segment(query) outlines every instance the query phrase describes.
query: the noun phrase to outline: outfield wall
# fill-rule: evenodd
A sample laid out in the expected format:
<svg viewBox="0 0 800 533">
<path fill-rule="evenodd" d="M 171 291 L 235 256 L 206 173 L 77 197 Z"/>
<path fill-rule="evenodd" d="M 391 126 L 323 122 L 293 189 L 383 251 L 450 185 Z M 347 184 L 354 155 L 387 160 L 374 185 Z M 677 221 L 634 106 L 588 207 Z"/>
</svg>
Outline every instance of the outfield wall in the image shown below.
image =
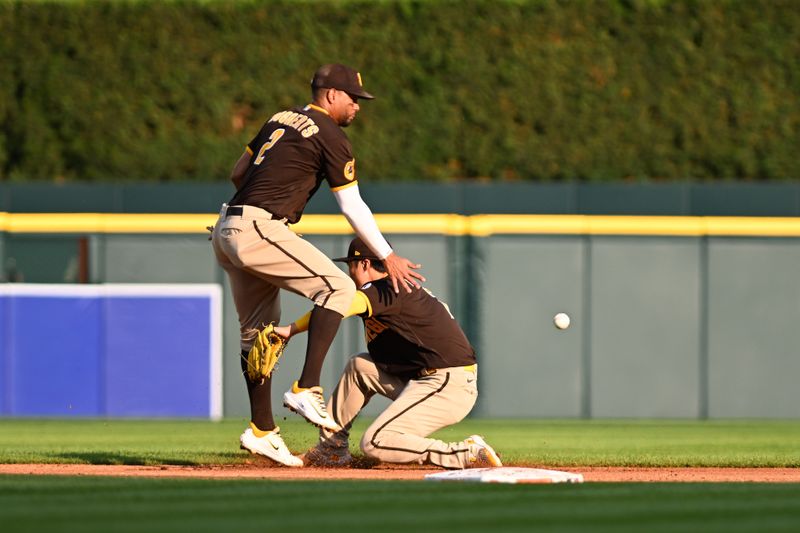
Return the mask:
<svg viewBox="0 0 800 533">
<path fill-rule="evenodd" d="M 800 369 L 800 289 L 795 277 L 800 268 L 800 217 L 643 217 L 576 215 L 377 215 L 378 222 L 400 253 L 423 263 L 428 287 L 451 305 L 479 352 L 481 397 L 475 415 L 499 417 L 637 417 L 704 418 L 745 417 L 800 418 L 800 393 L 794 382 Z M 214 223 L 215 215 L 55 214 L 17 214 L 0 215 L 4 232 L 0 244 L 5 264 L 9 258 L 39 257 L 18 267 L 25 272 L 53 275 L 52 262 L 41 260 L 54 245 L 78 248 L 83 237 L 90 283 L 217 283 L 223 287 L 224 415 L 245 416 L 248 408 L 239 372 L 236 319 L 225 276 L 215 264 L 204 226 Z M 351 238 L 345 219 L 334 215 L 308 215 L 295 227 L 329 256 L 340 255 Z M 350 318 L 341 329 L 325 367 L 322 386 L 330 388 L 349 354 L 363 349 L 359 320 Z M 276 394 L 289 387 L 302 368 L 304 340 L 291 343 L 275 380 Z M 287 294 L 282 310 L 287 321 L 308 310 L 307 301 Z M 566 331 L 555 330 L 550 319 L 558 310 L 570 313 L 574 324 Z M 377 401 L 367 411 L 375 413 L 384 403 Z"/>
</svg>

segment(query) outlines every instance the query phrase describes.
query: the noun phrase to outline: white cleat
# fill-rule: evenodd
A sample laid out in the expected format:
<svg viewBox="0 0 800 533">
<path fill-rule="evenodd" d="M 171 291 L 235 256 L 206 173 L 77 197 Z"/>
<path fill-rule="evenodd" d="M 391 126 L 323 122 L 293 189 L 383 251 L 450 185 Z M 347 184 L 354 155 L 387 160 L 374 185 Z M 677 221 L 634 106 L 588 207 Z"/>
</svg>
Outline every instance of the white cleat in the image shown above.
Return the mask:
<svg viewBox="0 0 800 533">
<path fill-rule="evenodd" d="M 465 440 L 469 447 L 468 462 L 466 468 L 479 468 L 502 467 L 502 463 L 498 455 L 490 445 L 479 435 L 472 435 Z"/>
<path fill-rule="evenodd" d="M 284 406 L 303 417 L 309 422 L 317 427 L 336 432 L 340 431 L 341 429 L 328 412 L 326 406 L 323 396 L 323 391 L 321 387 L 317 386 L 305 389 L 298 387 L 298 382 L 294 382 L 292 389 L 284 394 Z"/>
<path fill-rule="evenodd" d="M 241 448 L 248 451 L 253 454 L 262 455 L 274 461 L 289 467 L 303 467 L 303 461 L 298 457 L 291 454 L 284 442 L 281 436 L 279 427 L 277 427 L 265 436 L 257 438 L 249 426 L 240 437 Z"/>
</svg>

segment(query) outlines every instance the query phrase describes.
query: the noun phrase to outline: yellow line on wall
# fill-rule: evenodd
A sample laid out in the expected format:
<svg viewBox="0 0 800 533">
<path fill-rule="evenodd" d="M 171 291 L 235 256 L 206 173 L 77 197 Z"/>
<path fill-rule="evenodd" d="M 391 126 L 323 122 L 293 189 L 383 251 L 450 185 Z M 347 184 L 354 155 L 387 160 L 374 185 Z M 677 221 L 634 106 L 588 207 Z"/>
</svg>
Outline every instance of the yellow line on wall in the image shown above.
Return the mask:
<svg viewBox="0 0 800 533">
<path fill-rule="evenodd" d="M 17 214 L 7 214 L 0 221 L 4 222 L 0 229 L 13 233 L 141 233 L 145 234 L 160 233 L 201 233 L 206 231 L 205 227 L 211 225 L 216 221 L 217 215 L 199 214 L 120 214 L 98 213 L 21 213 Z"/>
<path fill-rule="evenodd" d="M 376 214 L 375 218 L 382 231 L 388 234 L 428 234 L 451 235 L 464 235 L 469 234 L 469 217 L 452 214 L 435 214 L 415 215 L 393 214 Z M 349 234 L 353 232 L 349 224 L 342 215 L 305 215 L 298 224 L 292 226 L 298 233 L 317 234 Z"/>
<path fill-rule="evenodd" d="M 462 235 L 485 236 L 501 234 L 586 235 L 624 235 L 701 236 L 800 237 L 800 217 L 703 217 L 681 216 L 606 216 L 584 215 L 477 215 L 467 216 L 452 214 L 377 214 L 376 219 L 382 231 L 388 234 L 426 234 L 456 236 Z M 215 224 L 217 214 L 122 214 L 100 213 L 0 213 L 0 231 L 12 233 L 80 234 L 93 233 L 108 234 L 131 233 L 148 234 L 171 233 L 183 234 L 206 233 L 206 227 Z M 291 226 L 295 231 L 305 234 L 336 235 L 349 235 L 354 233 L 343 215 L 305 215 L 298 224 Z"/>
<path fill-rule="evenodd" d="M 706 222 L 707 235 L 728 236 L 760 236 L 765 235 L 777 237 L 795 237 L 800 236 L 800 218 L 758 217 L 707 217 Z"/>
<path fill-rule="evenodd" d="M 560 215 L 477 215 L 472 217 L 471 235 L 486 236 L 494 234 L 552 234 L 641 235 L 698 236 L 706 234 L 704 217 L 628 216 Z"/>
</svg>

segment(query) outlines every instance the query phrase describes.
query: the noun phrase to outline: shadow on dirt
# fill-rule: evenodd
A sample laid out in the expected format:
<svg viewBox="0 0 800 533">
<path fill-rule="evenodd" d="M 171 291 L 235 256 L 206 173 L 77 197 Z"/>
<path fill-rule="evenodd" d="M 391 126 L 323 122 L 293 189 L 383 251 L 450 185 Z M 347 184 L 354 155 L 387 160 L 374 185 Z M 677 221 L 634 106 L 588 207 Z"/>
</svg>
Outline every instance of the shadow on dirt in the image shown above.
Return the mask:
<svg viewBox="0 0 800 533">
<path fill-rule="evenodd" d="M 113 452 L 69 452 L 65 453 L 52 453 L 47 456 L 55 462 L 76 463 L 86 463 L 96 465 L 134 465 L 138 466 L 159 465 L 169 465 L 194 466 L 202 464 L 195 461 L 185 460 L 173 457 L 164 457 L 145 455 L 128 454 Z"/>
</svg>

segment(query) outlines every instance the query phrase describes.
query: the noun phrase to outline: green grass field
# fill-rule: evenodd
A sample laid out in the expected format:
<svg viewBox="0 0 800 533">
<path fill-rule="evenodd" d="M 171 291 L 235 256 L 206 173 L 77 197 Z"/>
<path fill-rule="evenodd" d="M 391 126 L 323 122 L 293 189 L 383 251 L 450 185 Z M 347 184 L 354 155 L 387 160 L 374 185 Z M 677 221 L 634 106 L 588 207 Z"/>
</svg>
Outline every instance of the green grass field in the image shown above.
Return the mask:
<svg viewBox="0 0 800 533">
<path fill-rule="evenodd" d="M 309 531 L 311 527 L 319 531 L 602 531 L 622 532 L 673 531 L 796 531 L 800 521 L 800 485 L 688 484 L 598 484 L 539 486 L 440 484 L 425 482 L 333 482 L 233 480 L 194 480 L 34 477 L 0 476 L 0 517 L 3 531 L 82 531 L 86 532 L 235 531 Z"/>
<path fill-rule="evenodd" d="M 800 421 L 686 421 L 476 420 L 470 419 L 434 434 L 443 440 L 456 441 L 474 433 L 482 434 L 499 451 L 505 463 L 559 466 L 588 465 L 625 466 L 728 466 L 751 467 L 800 467 Z M 205 421 L 91 420 L 25 420 L 7 419 L 0 422 L 0 463 L 23 463 L 27 462 L 113 464 L 233 464 L 244 461 L 248 456 L 238 449 L 238 436 L 246 426 L 246 420 Z M 314 445 L 318 434 L 313 428 L 299 419 L 280 420 L 283 437 L 290 449 L 299 453 Z M 368 423 L 358 420 L 352 432 L 356 439 L 350 446 L 354 454 L 358 454 L 358 439 Z"/>
<path fill-rule="evenodd" d="M 539 486 L 478 484 L 444 484 L 410 481 L 286 481 L 243 479 L 164 479 L 80 477 L 37 477 L 0 475 L 0 529 L 5 532 L 28 531 L 261 531 L 277 527 L 316 528 L 326 531 L 406 530 L 437 531 L 521 530 L 576 531 L 800 531 L 800 484 L 721 483 L 661 484 L 630 483 Z M 439 438 L 453 441 L 478 432 L 497 448 L 506 463 L 562 467 L 586 465 L 655 466 L 766 466 L 800 467 L 800 421 L 579 421 L 469 420 L 438 433 Z M 217 423 L 198 421 L 6 420 L 0 421 L 0 463 L 53 462 L 107 464 L 237 464 L 250 457 L 237 447 L 244 420 L 228 420 Z M 300 452 L 315 442 L 316 432 L 303 422 L 291 419 L 281 422 L 285 439 L 292 451 Z M 353 434 L 360 437 L 364 422 L 356 426 Z"/>
</svg>

